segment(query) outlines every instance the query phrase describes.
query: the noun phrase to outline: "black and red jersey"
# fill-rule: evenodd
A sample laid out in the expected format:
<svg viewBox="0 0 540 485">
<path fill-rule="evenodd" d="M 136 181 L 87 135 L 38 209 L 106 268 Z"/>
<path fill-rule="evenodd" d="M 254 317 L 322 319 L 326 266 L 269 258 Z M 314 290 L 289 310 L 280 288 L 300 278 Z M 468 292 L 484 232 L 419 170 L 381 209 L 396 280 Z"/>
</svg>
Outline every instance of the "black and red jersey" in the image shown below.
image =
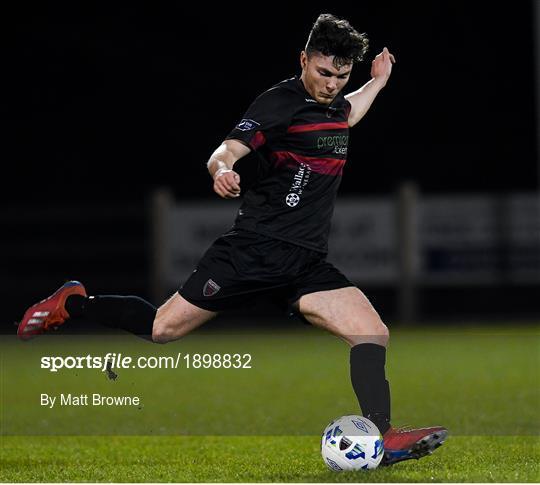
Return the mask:
<svg viewBox="0 0 540 485">
<path fill-rule="evenodd" d="M 328 252 L 328 239 L 335 200 L 347 154 L 349 133 L 348 118 L 351 106 L 340 92 L 329 106 L 320 104 L 307 93 L 300 78 L 296 77 L 281 82 L 259 96 L 248 109 L 243 118 L 226 138 L 241 141 L 258 152 L 267 167 L 266 173 L 247 191 L 233 228 L 249 230 L 322 252 Z"/>
</svg>

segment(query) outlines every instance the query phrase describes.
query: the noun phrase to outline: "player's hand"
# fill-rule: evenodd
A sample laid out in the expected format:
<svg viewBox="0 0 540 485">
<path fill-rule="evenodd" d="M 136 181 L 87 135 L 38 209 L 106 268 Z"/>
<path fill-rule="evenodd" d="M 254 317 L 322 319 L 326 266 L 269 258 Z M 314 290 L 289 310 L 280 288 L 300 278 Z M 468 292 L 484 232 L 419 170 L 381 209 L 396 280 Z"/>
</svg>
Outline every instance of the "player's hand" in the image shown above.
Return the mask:
<svg viewBox="0 0 540 485">
<path fill-rule="evenodd" d="M 237 173 L 230 169 L 219 169 L 214 175 L 214 191 L 219 195 L 224 198 L 237 198 L 240 194 L 240 177 Z"/>
<path fill-rule="evenodd" d="M 396 61 L 394 56 L 390 53 L 386 47 L 384 47 L 383 51 L 376 56 L 372 62 L 371 73 L 372 78 L 378 79 L 386 83 L 391 74 L 392 70 L 392 66 Z"/>
</svg>

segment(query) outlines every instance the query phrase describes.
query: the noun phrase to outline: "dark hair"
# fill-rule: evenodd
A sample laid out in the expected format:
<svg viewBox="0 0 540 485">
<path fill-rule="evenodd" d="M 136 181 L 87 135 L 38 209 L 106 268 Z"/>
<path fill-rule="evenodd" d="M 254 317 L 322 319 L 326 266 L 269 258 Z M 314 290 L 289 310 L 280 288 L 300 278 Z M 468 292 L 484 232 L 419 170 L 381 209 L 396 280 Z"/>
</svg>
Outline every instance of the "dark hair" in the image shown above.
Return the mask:
<svg viewBox="0 0 540 485">
<path fill-rule="evenodd" d="M 354 29 L 347 20 L 338 18 L 330 14 L 320 14 L 314 24 L 308 38 L 305 49 L 308 57 L 316 51 L 326 56 L 334 56 L 334 65 L 339 68 L 344 65 L 361 61 L 368 50 L 368 39 L 365 33 L 361 34 Z"/>
</svg>

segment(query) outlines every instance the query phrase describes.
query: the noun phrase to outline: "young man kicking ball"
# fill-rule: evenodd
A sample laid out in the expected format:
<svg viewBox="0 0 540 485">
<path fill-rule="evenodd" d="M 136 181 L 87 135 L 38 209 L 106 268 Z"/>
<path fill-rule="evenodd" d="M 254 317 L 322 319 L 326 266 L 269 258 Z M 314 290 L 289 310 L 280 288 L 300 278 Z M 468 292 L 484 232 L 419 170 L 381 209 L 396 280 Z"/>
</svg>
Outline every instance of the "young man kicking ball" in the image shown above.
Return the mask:
<svg viewBox="0 0 540 485">
<path fill-rule="evenodd" d="M 390 425 L 390 390 L 385 375 L 386 346 L 389 338 L 388 329 L 364 294 L 326 259 L 328 238 L 335 199 L 347 155 L 349 129 L 360 121 L 390 77 L 395 58 L 386 48 L 372 60 L 371 80 L 359 89 L 348 94 L 343 94 L 354 64 L 361 61 L 367 49 L 367 38 L 358 32 L 345 20 L 324 13 L 318 18 L 300 55 L 301 75 L 278 83 L 255 100 L 242 119 L 209 158 L 208 167 L 217 194 L 225 198 L 239 197 L 241 189 L 240 176 L 234 170 L 235 162 L 256 149 L 265 164 L 266 171 L 246 193 L 233 228 L 214 242 L 204 255 L 191 276 L 169 300 L 158 308 L 140 298 L 132 296 L 87 296 L 82 283 L 68 282 L 49 298 L 29 308 L 19 325 L 18 334 L 25 339 L 62 324 L 70 317 L 84 316 L 101 323 L 151 337 L 154 342 L 163 343 L 180 338 L 223 311 L 243 305 L 247 299 L 263 293 L 280 292 L 293 308 L 313 325 L 326 329 L 349 344 L 351 380 L 364 416 L 374 422 L 384 436 L 384 465 L 427 455 L 444 442 L 448 431 L 442 427 L 402 430 Z"/>
</svg>

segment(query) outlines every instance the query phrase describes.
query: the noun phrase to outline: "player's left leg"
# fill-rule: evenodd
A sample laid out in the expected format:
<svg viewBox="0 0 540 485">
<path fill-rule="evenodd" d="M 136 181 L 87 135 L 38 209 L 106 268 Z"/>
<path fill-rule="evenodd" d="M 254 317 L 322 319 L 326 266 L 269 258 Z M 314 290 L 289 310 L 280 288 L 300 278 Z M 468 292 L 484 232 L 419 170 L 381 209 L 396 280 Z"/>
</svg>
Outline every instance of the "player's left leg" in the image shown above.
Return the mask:
<svg viewBox="0 0 540 485">
<path fill-rule="evenodd" d="M 351 346 L 350 361 L 351 381 L 364 416 L 374 422 L 384 436 L 385 456 L 382 464 L 390 465 L 400 461 L 424 456 L 429 454 L 445 440 L 447 433 L 446 428 L 438 427 L 404 430 L 392 428 L 390 424 L 390 394 L 389 385 L 385 375 L 386 347 L 389 337 L 388 329 L 365 295 L 357 287 L 346 287 L 337 289 L 308 293 L 301 296 L 297 302 L 297 308 L 309 322 L 318 327 L 323 328 L 344 340 Z"/>
<path fill-rule="evenodd" d="M 365 295 L 357 287 L 347 287 L 324 291 L 319 291 L 303 295 L 299 300 L 297 305 L 298 309 L 309 322 L 332 333 L 345 341 L 351 346 L 350 358 L 351 380 L 364 416 L 374 422 L 383 434 L 390 428 L 390 394 L 388 382 L 385 376 L 386 347 L 389 337 L 388 329 Z"/>
</svg>

